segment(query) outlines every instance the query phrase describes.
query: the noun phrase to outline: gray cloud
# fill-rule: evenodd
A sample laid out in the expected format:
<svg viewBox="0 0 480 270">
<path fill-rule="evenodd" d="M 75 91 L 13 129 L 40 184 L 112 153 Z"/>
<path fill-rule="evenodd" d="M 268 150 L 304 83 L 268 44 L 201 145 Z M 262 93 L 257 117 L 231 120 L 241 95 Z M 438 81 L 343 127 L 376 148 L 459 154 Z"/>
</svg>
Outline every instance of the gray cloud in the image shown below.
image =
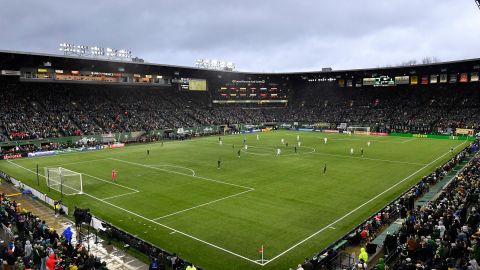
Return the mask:
<svg viewBox="0 0 480 270">
<path fill-rule="evenodd" d="M 0 23 L 2 30 L 0 37 L 0 49 L 56 53 L 58 44 L 64 41 L 131 49 L 134 53 L 150 62 L 180 65 L 192 65 L 194 59 L 201 57 L 222 59 L 234 61 L 240 70 L 269 72 L 315 70 L 328 66 L 338 69 L 373 67 L 398 64 L 411 59 L 420 59 L 425 56 L 435 56 L 444 61 L 478 57 L 480 14 L 473 0 L 422 0 L 418 1 L 342 0 L 260 0 L 224 1 L 219 0 L 105 1 L 25 1 L 3 0 L 0 11 Z"/>
</svg>

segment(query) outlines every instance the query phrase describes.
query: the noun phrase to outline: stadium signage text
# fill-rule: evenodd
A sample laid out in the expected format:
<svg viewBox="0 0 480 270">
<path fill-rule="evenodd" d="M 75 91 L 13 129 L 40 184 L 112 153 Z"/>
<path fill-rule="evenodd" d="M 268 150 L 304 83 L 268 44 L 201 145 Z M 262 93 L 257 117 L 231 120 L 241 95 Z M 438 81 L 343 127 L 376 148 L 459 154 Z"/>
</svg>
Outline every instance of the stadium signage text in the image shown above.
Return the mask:
<svg viewBox="0 0 480 270">
<path fill-rule="evenodd" d="M 265 80 L 232 80 L 232 83 L 237 83 L 254 84 L 261 84 L 265 83 Z"/>
</svg>

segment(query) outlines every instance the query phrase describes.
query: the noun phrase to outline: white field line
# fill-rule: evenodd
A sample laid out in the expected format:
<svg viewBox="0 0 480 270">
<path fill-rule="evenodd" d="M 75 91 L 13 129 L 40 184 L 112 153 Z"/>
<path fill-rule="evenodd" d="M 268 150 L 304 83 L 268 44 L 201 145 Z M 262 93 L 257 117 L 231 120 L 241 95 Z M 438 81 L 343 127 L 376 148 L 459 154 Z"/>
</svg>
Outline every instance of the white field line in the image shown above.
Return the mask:
<svg viewBox="0 0 480 270">
<path fill-rule="evenodd" d="M 57 164 L 45 166 L 41 166 L 40 168 L 44 168 L 59 167 L 66 165 L 70 165 L 77 164 L 93 162 L 102 160 L 106 160 L 108 158 L 103 158 L 101 159 L 96 159 L 83 161 L 73 162 L 65 163 L 61 164 Z"/>
<path fill-rule="evenodd" d="M 275 260 L 300 245 L 319 234 L 330 227 L 332 227 L 336 224 L 352 214 L 357 211 L 364 206 L 373 201 L 394 188 L 405 181 L 414 176 L 421 171 L 434 163 L 446 155 L 450 154 L 450 151 L 448 151 L 431 162 L 427 164 L 413 173 L 406 177 L 401 180 L 385 190 L 375 196 L 357 207 L 346 214 L 312 234 L 306 238 L 300 241 L 287 249 L 274 257 L 267 262 L 263 263 L 262 266 L 263 266 Z M 468 141 L 464 141 L 464 142 L 454 147 L 454 149 L 466 143 Z"/>
<path fill-rule="evenodd" d="M 201 239 L 194 236 L 178 230 L 166 225 L 145 217 L 141 215 L 129 210 L 116 205 L 87 193 L 85 192 L 81 194 L 87 196 L 104 203 L 110 206 L 118 209 L 137 217 L 155 224 L 172 231 L 173 232 L 178 233 L 185 236 L 189 238 L 205 244 L 212 247 L 220 250 L 235 256 L 258 265 L 262 265 L 262 264 L 244 256 L 206 241 Z M 29 171 L 34 174 L 36 174 L 36 172 L 13 162 L 9 161 L 10 162 L 27 171 Z M 39 175 L 45 178 L 45 176 Z"/>
<path fill-rule="evenodd" d="M 63 184 L 63 188 L 62 185 L 62 184 L 55 181 L 51 180 L 54 184 L 49 185 L 50 188 L 59 192 L 62 192 L 63 194 L 68 196 L 73 195 L 80 193 L 80 191 L 67 185 Z M 18 167 L 32 172 L 35 174 L 36 174 L 36 172 L 13 162 L 11 160 L 7 160 L 7 162 L 13 165 Z M 59 190 L 65 188 L 75 191 L 77 193 L 66 193 L 62 191 Z M 48 178 L 44 176 L 40 174 L 38 174 L 46 179 Z M 58 186 L 60 187 L 58 188 L 54 188 Z"/>
<path fill-rule="evenodd" d="M 84 173 L 80 173 L 82 174 L 95 179 L 123 188 L 128 189 L 135 192 L 140 192 L 140 191 L 114 182 L 110 181 L 91 175 Z M 61 166 L 77 164 L 93 162 L 101 160 L 106 160 L 110 158 L 103 158 L 101 159 L 96 159 L 84 161 L 74 162 L 59 164 L 49 166 L 45 166 L 48 167 L 61 167 Z M 46 167 L 41 167 L 41 168 L 45 168 Z"/>
<path fill-rule="evenodd" d="M 402 144 L 408 142 L 415 140 L 417 138 L 411 138 L 413 139 L 409 139 L 401 142 Z"/>
<path fill-rule="evenodd" d="M 63 186 L 66 187 L 69 189 L 71 189 L 75 191 L 75 193 L 66 193 L 66 192 L 62 190 L 63 194 L 63 195 L 70 196 L 78 194 L 79 191 L 68 187 L 69 186 Z M 60 188 L 61 184 L 57 183 L 59 184 L 52 184 L 51 183 L 50 188 L 59 192 L 60 192 Z"/>
<path fill-rule="evenodd" d="M 339 157 L 351 158 L 365 160 L 380 161 L 385 162 L 396 163 L 412 165 L 417 165 L 421 166 L 428 165 L 424 163 L 420 163 L 401 161 L 393 160 L 381 159 L 371 158 L 355 156 L 345 155 L 335 154 L 331 154 L 319 152 L 317 152 L 313 154 L 321 155 Z"/>
<path fill-rule="evenodd" d="M 193 177 L 194 175 L 195 177 L 196 173 L 194 170 L 187 167 L 177 165 L 161 164 L 155 164 L 153 165 L 145 164 L 152 167 L 166 167 L 179 168 L 187 170 L 191 172 Z"/>
<path fill-rule="evenodd" d="M 175 212 L 153 219 L 154 220 L 158 220 L 162 219 L 179 214 L 185 212 L 198 208 L 208 205 L 224 200 L 241 195 L 245 193 L 253 191 L 254 190 L 248 190 L 228 196 L 218 199 L 205 203 L 192 207 Z"/>
<path fill-rule="evenodd" d="M 384 140 L 374 139 L 372 140 L 364 139 L 368 137 L 364 137 L 363 139 L 355 138 L 341 138 L 327 137 L 329 142 L 330 141 L 366 141 L 384 143 L 390 143 L 397 144 L 406 142 L 404 141 L 396 141 Z M 317 135 L 317 138 L 319 138 L 323 140 L 326 137 L 318 137 Z M 323 141 L 322 142 L 323 144 Z"/>
<path fill-rule="evenodd" d="M 212 182 L 238 187 L 245 189 L 252 190 L 254 190 L 254 188 L 236 184 L 231 183 L 218 180 L 210 179 L 210 178 L 187 174 L 179 172 L 166 169 L 159 168 L 149 165 L 123 160 L 115 158 L 110 158 L 108 159 L 114 160 L 125 163 L 139 166 L 152 169 L 155 170 L 164 171 L 170 173 L 181 175 L 182 175 L 195 178 Z"/>
<path fill-rule="evenodd" d="M 136 192 L 140 192 L 139 190 L 126 186 L 116 183 L 115 182 L 106 180 L 89 174 L 84 173 L 80 173 L 87 176 L 98 180 L 101 181 L 117 186 L 121 187 L 122 188 L 130 190 Z"/>
<path fill-rule="evenodd" d="M 107 200 L 116 198 L 128 195 L 139 193 L 139 191 L 135 191 L 131 192 L 123 194 L 113 196 L 101 199 L 103 200 Z"/>
<path fill-rule="evenodd" d="M 276 147 L 278 148 L 272 147 L 273 148 L 265 147 L 254 146 L 250 146 L 247 148 L 252 148 L 267 149 L 271 150 L 271 153 L 262 153 L 248 152 L 250 151 L 243 149 L 245 148 L 241 148 L 241 151 L 247 154 L 255 155 L 260 156 L 276 156 L 276 149 L 280 148 L 281 149 L 285 149 L 282 147 Z M 302 147 L 298 147 L 297 150 L 304 148 L 313 149 L 309 152 L 290 153 L 288 154 L 281 154 L 278 156 L 296 156 L 301 155 L 312 154 L 316 152 L 315 148 L 304 146 L 300 146 Z M 296 146 L 292 146 L 292 148 L 294 147 Z"/>
</svg>

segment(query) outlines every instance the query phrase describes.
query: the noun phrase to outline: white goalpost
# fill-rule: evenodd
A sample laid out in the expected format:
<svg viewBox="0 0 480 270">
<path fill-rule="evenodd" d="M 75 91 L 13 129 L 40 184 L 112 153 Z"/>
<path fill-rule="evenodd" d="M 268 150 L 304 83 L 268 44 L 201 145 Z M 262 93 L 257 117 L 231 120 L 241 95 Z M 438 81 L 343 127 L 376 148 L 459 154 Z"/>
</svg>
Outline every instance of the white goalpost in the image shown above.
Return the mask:
<svg viewBox="0 0 480 270">
<path fill-rule="evenodd" d="M 349 132 L 351 134 L 357 134 L 366 135 L 370 135 L 370 127 L 353 126 L 349 126 L 348 128 L 347 126 L 347 132 Z"/>
<path fill-rule="evenodd" d="M 83 189 L 82 174 L 77 172 L 60 167 L 45 167 L 45 176 L 48 187 L 58 191 L 65 195 L 70 195 L 81 194 L 83 193 Z"/>
</svg>

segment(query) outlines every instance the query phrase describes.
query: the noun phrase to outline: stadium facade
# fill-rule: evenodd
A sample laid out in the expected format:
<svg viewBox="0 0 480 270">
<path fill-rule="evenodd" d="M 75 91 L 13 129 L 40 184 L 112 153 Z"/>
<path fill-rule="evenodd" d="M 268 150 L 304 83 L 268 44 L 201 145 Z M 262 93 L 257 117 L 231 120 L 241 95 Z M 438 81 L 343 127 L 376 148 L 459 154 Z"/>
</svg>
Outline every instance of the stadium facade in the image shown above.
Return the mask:
<svg viewBox="0 0 480 270">
<path fill-rule="evenodd" d="M 0 56 L 0 82 L 5 110 L 0 125 L 1 159 L 11 159 L 33 155 L 49 155 L 48 148 L 52 142 L 72 146 L 87 145 L 92 140 L 115 146 L 114 142 L 139 141 L 147 136 L 155 137 L 176 136 L 196 133 L 223 134 L 227 131 L 247 132 L 273 128 L 282 128 L 337 132 L 349 131 L 350 126 L 362 132 L 381 134 L 451 137 L 456 136 L 472 139 L 479 130 L 480 95 L 477 91 L 480 83 L 480 59 L 475 59 L 413 66 L 333 71 L 322 71 L 282 73 L 257 73 L 208 70 L 188 67 L 18 52 L 1 51 Z M 148 250 L 151 246 L 142 243 L 141 248 Z"/>
</svg>

